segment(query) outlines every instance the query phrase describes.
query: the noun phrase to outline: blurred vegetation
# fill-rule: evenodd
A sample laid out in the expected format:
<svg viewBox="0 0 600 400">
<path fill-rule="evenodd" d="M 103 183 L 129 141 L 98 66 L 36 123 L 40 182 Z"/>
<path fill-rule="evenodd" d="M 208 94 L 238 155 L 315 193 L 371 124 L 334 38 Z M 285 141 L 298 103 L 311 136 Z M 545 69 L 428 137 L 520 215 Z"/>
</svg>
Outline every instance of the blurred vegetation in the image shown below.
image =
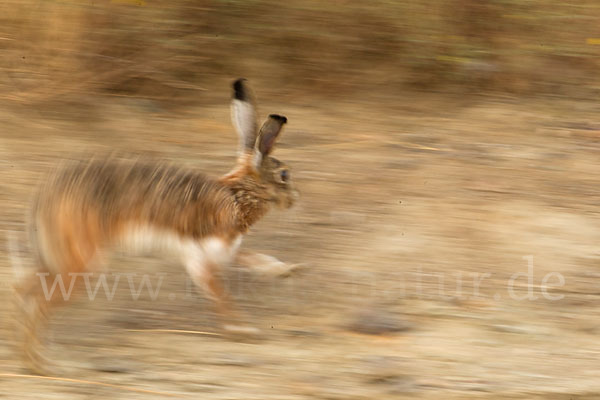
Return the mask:
<svg viewBox="0 0 600 400">
<path fill-rule="evenodd" d="M 600 1 L 581 0 L 565 3 L 548 0 L 455 0 L 419 1 L 289 0 L 285 2 L 269 0 L 5 0 L 0 3 L 0 97 L 21 102 L 48 101 L 65 95 L 94 93 L 189 100 L 197 97 L 198 92 L 240 75 L 272 85 L 284 85 L 293 93 L 336 95 L 385 93 L 390 96 L 409 89 L 469 92 L 504 92 L 529 95 L 597 96 L 600 91 L 599 57 L 600 53 Z"/>
</svg>

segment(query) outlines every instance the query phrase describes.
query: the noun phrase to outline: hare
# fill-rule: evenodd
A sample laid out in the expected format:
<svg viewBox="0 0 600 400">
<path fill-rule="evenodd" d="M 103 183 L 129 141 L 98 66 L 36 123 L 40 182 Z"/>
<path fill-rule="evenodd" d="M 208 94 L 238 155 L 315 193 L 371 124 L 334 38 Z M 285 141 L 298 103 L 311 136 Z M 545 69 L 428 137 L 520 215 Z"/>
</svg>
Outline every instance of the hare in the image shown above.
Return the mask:
<svg viewBox="0 0 600 400">
<path fill-rule="evenodd" d="M 149 245 L 169 250 L 177 254 L 194 283 L 215 301 L 226 331 L 244 331 L 244 327 L 231 324 L 232 317 L 231 308 L 219 276 L 219 270 L 238 256 L 241 261 L 266 263 L 282 270 L 287 266 L 270 256 L 237 253 L 243 236 L 253 224 L 265 214 L 272 205 L 289 209 L 298 197 L 287 165 L 270 155 L 287 119 L 272 113 L 258 130 L 254 97 L 243 78 L 233 82 L 231 118 L 239 137 L 239 151 L 237 163 L 230 172 L 218 178 L 212 178 L 197 171 L 161 163 L 138 161 L 111 160 L 80 162 L 63 169 L 48 180 L 39 193 L 32 208 L 30 234 L 38 265 L 37 272 L 15 289 L 25 316 L 24 352 L 26 361 L 33 371 L 42 372 L 44 363 L 36 350 L 39 335 L 51 305 L 61 299 L 50 298 L 41 290 L 51 286 L 58 275 L 66 286 L 73 285 L 77 275 L 91 270 L 100 255 L 113 244 L 134 247 Z"/>
</svg>

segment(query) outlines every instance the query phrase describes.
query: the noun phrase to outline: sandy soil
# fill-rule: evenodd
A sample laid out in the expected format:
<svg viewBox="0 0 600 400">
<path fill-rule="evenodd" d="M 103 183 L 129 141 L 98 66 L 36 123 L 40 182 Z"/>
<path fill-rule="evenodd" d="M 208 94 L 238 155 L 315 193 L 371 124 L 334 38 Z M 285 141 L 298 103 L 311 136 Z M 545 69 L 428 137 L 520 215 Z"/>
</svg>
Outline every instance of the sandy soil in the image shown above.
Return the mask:
<svg viewBox="0 0 600 400">
<path fill-rule="evenodd" d="M 598 104 L 560 100 L 469 99 L 445 96 L 426 96 L 377 106 L 366 99 L 319 104 L 290 100 L 263 104 L 261 110 L 284 113 L 291 120 L 275 156 L 288 162 L 303 196 L 299 205 L 289 212 L 275 211 L 253 229 L 242 246 L 270 254 L 289 263 L 304 263 L 304 268 L 287 278 L 265 276 L 234 265 L 224 272 L 230 290 L 247 322 L 263 331 L 259 339 L 235 341 L 219 336 L 210 302 L 191 290 L 182 268 L 172 260 L 115 253 L 111 259 L 110 272 L 148 274 L 153 283 L 163 280 L 156 300 L 145 290 L 136 301 L 123 281 L 111 302 L 100 294 L 93 302 L 83 298 L 58 312 L 52 323 L 45 354 L 53 361 L 54 380 L 28 376 L 12 348 L 11 266 L 19 262 L 31 266 L 22 224 L 30 196 L 44 173 L 61 159 L 120 150 L 146 154 L 194 166 L 215 174 L 225 172 L 234 160 L 235 143 L 225 95 L 206 105 L 175 114 L 157 104 L 124 98 L 95 99 L 78 104 L 46 106 L 37 109 L 5 108 L 0 113 L 0 189 L 1 207 L 0 266 L 0 399 L 186 398 L 217 399 L 366 399 L 407 398 L 430 399 L 600 399 L 600 306 L 600 215 L 597 203 L 600 192 L 600 125 Z M 164 332 L 160 329 L 183 330 L 207 333 Z"/>
</svg>

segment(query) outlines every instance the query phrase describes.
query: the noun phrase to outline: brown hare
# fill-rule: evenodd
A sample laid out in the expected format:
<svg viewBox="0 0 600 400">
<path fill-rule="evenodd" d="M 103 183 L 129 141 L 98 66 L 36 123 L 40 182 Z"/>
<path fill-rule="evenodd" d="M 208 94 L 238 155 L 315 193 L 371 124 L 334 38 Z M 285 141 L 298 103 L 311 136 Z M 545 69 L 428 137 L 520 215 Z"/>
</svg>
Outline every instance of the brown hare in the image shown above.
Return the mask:
<svg viewBox="0 0 600 400">
<path fill-rule="evenodd" d="M 254 97 L 243 78 L 233 82 L 232 121 L 239 136 L 240 148 L 236 166 L 228 173 L 218 178 L 212 178 L 197 171 L 161 163 L 142 161 L 111 160 L 80 162 L 66 167 L 46 181 L 35 200 L 31 216 L 30 233 L 38 264 L 37 271 L 17 287 L 17 298 L 22 308 L 25 322 L 24 349 L 27 363 L 34 371 L 43 372 L 43 362 L 36 349 L 40 332 L 44 327 L 50 306 L 63 299 L 49 298 L 42 288 L 51 286 L 58 275 L 66 287 L 81 273 L 91 270 L 103 251 L 116 244 L 134 248 L 150 244 L 176 253 L 195 284 L 214 300 L 223 319 L 223 328 L 232 331 L 244 331 L 245 327 L 233 325 L 227 297 L 219 276 L 219 270 L 237 257 L 243 262 L 268 264 L 282 272 L 288 266 L 271 257 L 257 254 L 237 254 L 243 236 L 254 223 L 266 213 L 271 205 L 289 208 L 298 196 L 286 165 L 270 155 L 287 119 L 272 113 L 258 130 Z"/>
</svg>

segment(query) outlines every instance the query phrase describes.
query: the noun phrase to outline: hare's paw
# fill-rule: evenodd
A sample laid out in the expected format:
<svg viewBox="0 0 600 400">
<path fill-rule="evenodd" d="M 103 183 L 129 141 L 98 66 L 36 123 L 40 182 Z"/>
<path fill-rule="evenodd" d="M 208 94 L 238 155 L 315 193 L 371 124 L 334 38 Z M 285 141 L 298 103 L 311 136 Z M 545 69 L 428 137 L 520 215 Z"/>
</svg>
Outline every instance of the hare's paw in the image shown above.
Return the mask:
<svg viewBox="0 0 600 400">
<path fill-rule="evenodd" d="M 224 331 L 234 334 L 258 335 L 261 333 L 260 329 L 259 329 L 255 327 L 244 325 L 236 325 L 228 324 L 223 326 Z"/>
<path fill-rule="evenodd" d="M 231 324 L 227 324 L 222 327 L 225 334 L 229 339 L 237 341 L 255 341 L 263 338 L 263 334 L 261 330 L 255 327 L 246 325 Z"/>
<path fill-rule="evenodd" d="M 27 337 L 22 349 L 23 363 L 27 370 L 33 374 L 45 376 L 51 375 L 53 364 L 41 354 L 42 347 L 37 338 Z"/>
<path fill-rule="evenodd" d="M 286 262 L 285 266 L 286 266 L 284 271 L 277 276 L 282 277 L 287 277 L 292 275 L 307 267 L 307 264 L 303 263 L 287 264 Z"/>
<path fill-rule="evenodd" d="M 285 263 L 272 256 L 258 253 L 254 253 L 252 254 L 245 254 L 239 258 L 245 265 L 262 274 L 278 277 L 286 277 L 297 271 L 299 269 L 304 267 L 304 264 L 291 264 Z"/>
<path fill-rule="evenodd" d="M 273 257 L 265 256 L 265 262 L 256 268 L 260 271 L 265 274 L 277 277 L 287 277 L 293 274 L 307 265 L 302 263 L 297 263 L 293 264 L 285 263 Z"/>
</svg>

